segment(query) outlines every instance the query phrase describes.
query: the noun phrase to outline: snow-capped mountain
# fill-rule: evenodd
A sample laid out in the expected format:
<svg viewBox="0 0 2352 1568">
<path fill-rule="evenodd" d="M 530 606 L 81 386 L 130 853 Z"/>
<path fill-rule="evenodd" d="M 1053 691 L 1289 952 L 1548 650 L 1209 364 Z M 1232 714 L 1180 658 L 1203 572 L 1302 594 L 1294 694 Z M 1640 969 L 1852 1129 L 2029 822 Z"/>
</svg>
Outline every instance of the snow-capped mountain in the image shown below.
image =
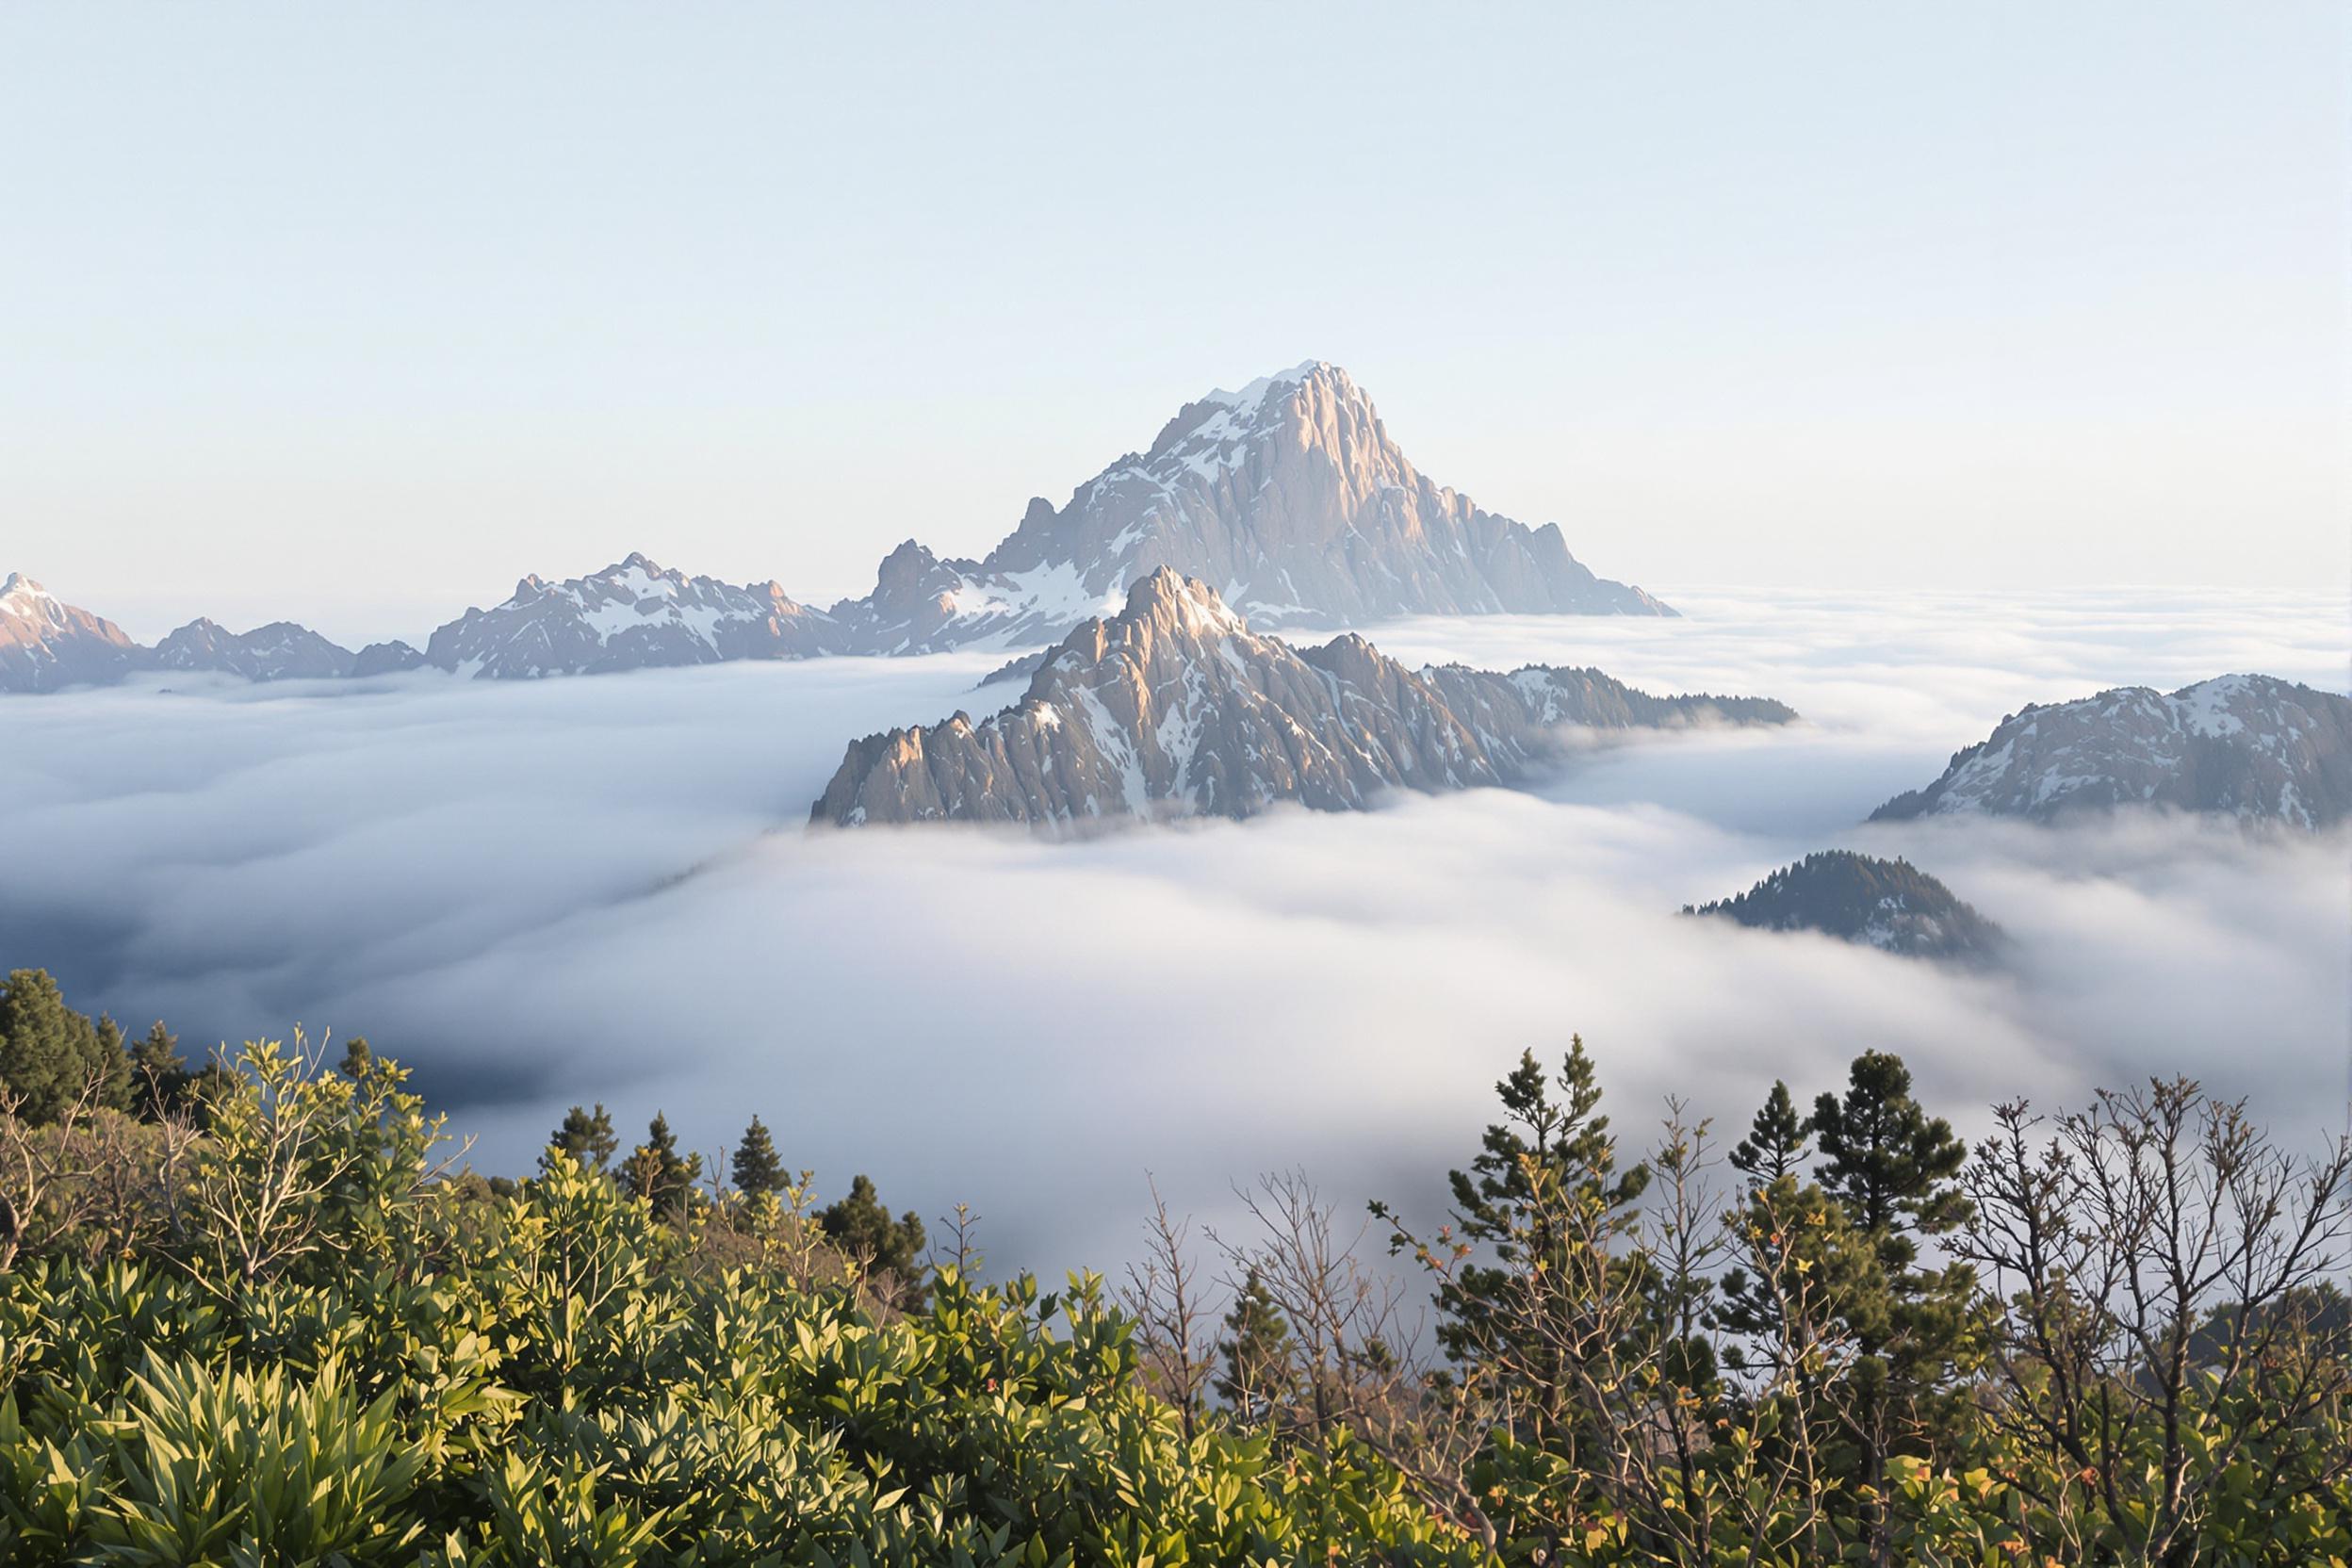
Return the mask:
<svg viewBox="0 0 2352 1568">
<path fill-rule="evenodd" d="M 474 609 L 433 632 L 424 657 L 435 667 L 481 678 L 549 677 L 748 659 L 801 658 L 826 651 L 827 616 L 793 602 L 776 582 L 743 587 L 662 568 L 642 554 L 634 554 L 592 575 L 551 583 L 532 575 L 522 579 L 509 600 L 489 610 Z"/>
<path fill-rule="evenodd" d="M 1531 530 L 1420 475 L 1390 437 L 1368 398 L 1339 367 L 1312 361 L 1232 392 L 1214 391 L 1182 408 L 1147 451 L 1129 453 L 1079 488 L 1062 509 L 1033 498 L 1019 527 L 982 561 L 942 560 L 910 540 L 884 560 L 874 594 L 832 607 L 853 651 L 917 653 L 989 639 L 1004 645 L 1054 640 L 1086 618 L 1117 612 L 1129 585 L 1162 565 L 1217 586 L 1226 601 L 1262 626 L 1340 627 L 1407 613 L 1524 612 L 1674 614 L 1642 590 L 1598 578 L 1571 555 L 1556 524 Z"/>
<path fill-rule="evenodd" d="M 1684 908 L 1683 914 L 1727 919 L 1742 925 L 1778 931 L 1816 931 L 1901 956 L 1984 962 L 1995 957 L 2007 939 L 2000 928 L 1936 879 L 1902 859 L 1888 860 L 1846 851 L 1826 851 L 1773 872 L 1747 890 L 1729 899 Z"/>
<path fill-rule="evenodd" d="M 1898 796 L 1872 813 L 1872 821 L 1959 812 L 2018 815 L 2044 821 L 2076 810 L 2147 805 L 2319 828 L 2352 815 L 2352 698 L 2261 675 L 2235 673 L 2191 685 L 2166 695 L 2146 687 L 2116 688 L 2073 702 L 2027 708 L 2004 720 L 1986 740 L 1956 753 L 1943 775 L 1925 788 Z"/>
<path fill-rule="evenodd" d="M 853 743 L 810 819 L 841 825 L 940 820 L 1029 824 L 1055 831 L 1105 819 L 1251 815 L 1283 800 L 1324 810 L 1361 808 L 1387 786 L 1430 792 L 1511 782 L 1548 748 L 1547 731 L 1570 722 L 1609 727 L 1721 722 L 1785 722 L 1795 715 L 1776 703 L 1699 697 L 1661 699 L 1632 692 L 1597 672 L 1530 668 L 1504 676 L 1456 668 L 1414 673 L 1351 633 L 1306 650 L 1255 631 L 1208 585 L 1162 566 L 1136 582 L 1118 615 L 1081 626 L 1045 659 L 1018 705 L 977 724 L 962 712 L 939 725 L 875 735 Z"/>
<path fill-rule="evenodd" d="M 351 674 L 358 678 L 371 677 L 424 667 L 428 662 L 424 653 L 404 641 L 394 640 L 368 645 L 355 655 Z"/>
<path fill-rule="evenodd" d="M 229 673 L 253 680 L 342 678 L 353 673 L 355 655 L 305 627 L 287 621 L 272 622 L 243 634 L 231 632 L 215 621 L 201 617 L 167 634 L 149 654 L 147 663 L 158 669 Z"/>
<path fill-rule="evenodd" d="M 48 692 L 69 685 L 117 680 L 139 666 L 145 652 L 113 622 L 64 602 L 24 576 L 11 572 L 0 584 L 0 692 Z"/>
</svg>

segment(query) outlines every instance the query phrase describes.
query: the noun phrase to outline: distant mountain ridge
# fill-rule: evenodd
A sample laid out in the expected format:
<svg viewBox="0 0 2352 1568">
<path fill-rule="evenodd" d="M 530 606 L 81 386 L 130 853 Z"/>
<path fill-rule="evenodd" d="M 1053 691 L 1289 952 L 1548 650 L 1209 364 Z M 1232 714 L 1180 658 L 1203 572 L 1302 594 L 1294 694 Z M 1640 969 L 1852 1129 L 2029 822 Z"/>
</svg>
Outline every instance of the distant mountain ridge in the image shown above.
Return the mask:
<svg viewBox="0 0 2352 1568">
<path fill-rule="evenodd" d="M 1436 792 L 1521 779 L 1562 724 L 1620 727 L 1705 723 L 1788 723 L 1795 712 L 1766 698 L 1650 697 L 1596 672 L 1529 667 L 1505 676 L 1453 666 L 1413 673 L 1352 633 L 1307 649 L 1256 632 L 1207 584 L 1161 566 L 1135 584 L 1120 613 L 1079 627 L 1044 659 L 1019 704 L 978 723 L 960 711 L 939 725 L 895 729 L 853 742 L 810 817 L 835 825 L 949 821 L 1027 825 L 1058 833 L 1111 820 L 1253 815 L 1283 801 L 1324 810 L 1361 809 L 1387 787 Z"/>
<path fill-rule="evenodd" d="M 828 651 L 829 618 L 794 602 L 776 582 L 739 586 L 663 568 L 640 552 L 587 577 L 550 583 L 534 575 L 524 578 L 507 601 L 487 611 L 476 609 L 434 631 L 424 652 L 424 661 L 446 671 L 487 678 L 527 678 L 707 663 L 743 659 L 808 658 Z"/>
<path fill-rule="evenodd" d="M 470 610 L 433 631 L 420 653 L 404 643 L 376 645 L 357 655 L 289 622 L 237 635 L 201 619 L 172 634 L 155 655 L 162 668 L 220 671 L 257 678 L 385 674 L 423 663 L 481 678 L 533 678 L 753 659 L 919 654 L 977 645 L 1008 648 L 1055 642 L 1090 618 L 1118 613 L 1132 584 L 1163 565 L 1208 582 L 1260 625 L 1334 629 L 1410 613 L 1674 614 L 1642 590 L 1599 578 L 1572 555 L 1556 525 L 1529 529 L 1422 476 L 1391 439 L 1367 396 L 1339 367 L 1314 360 L 1232 391 L 1213 391 L 1184 405 L 1146 451 L 1127 453 L 1077 488 L 1062 508 L 1033 498 L 1017 527 L 983 560 L 943 559 L 911 539 L 884 557 L 872 591 L 822 611 L 794 601 L 778 583 L 736 584 L 660 567 L 642 553 L 562 582 L 527 575 L 503 603 Z M 90 624 L 12 625 L 0 663 L 0 690 L 47 690 L 149 667 L 117 629 L 77 610 Z"/>
<path fill-rule="evenodd" d="M 1779 931 L 1813 931 L 1902 956 L 1982 962 L 1994 958 L 2008 940 L 1999 927 L 1952 893 L 1946 885 L 1903 859 L 1888 860 L 1842 850 L 1818 852 L 1769 874 L 1748 890 L 1725 900 L 1683 908 L 1684 915 L 1725 919 L 1746 926 Z"/>
<path fill-rule="evenodd" d="M 138 644 L 112 622 L 64 602 L 33 580 L 12 572 L 0 585 L 0 692 L 51 692 L 70 685 L 111 682 L 143 670 L 223 672 L 254 680 L 303 678 L 338 678 L 353 674 L 354 655 L 295 622 L 273 622 L 246 633 L 236 633 L 204 617 L 172 630 L 152 648 Z"/>
<path fill-rule="evenodd" d="M 2003 720 L 1985 740 L 1955 753 L 1944 773 L 1928 786 L 1898 796 L 1873 811 L 1871 821 L 1961 813 L 2018 816 L 2044 822 L 2080 812 L 2139 805 L 2227 815 L 2307 828 L 2325 827 L 2352 815 L 2352 697 L 2253 674 L 2233 674 L 2189 685 L 2168 694 L 2145 687 L 2116 688 L 2071 702 L 2029 706 Z"/>
</svg>

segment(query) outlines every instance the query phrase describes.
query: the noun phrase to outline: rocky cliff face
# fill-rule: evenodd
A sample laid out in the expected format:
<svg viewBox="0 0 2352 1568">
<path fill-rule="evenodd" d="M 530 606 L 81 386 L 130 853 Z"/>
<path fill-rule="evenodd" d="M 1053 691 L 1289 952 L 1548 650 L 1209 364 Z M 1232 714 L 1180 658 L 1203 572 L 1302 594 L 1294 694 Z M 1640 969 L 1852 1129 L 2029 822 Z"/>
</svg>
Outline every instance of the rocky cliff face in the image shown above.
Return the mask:
<svg viewBox="0 0 2352 1568">
<path fill-rule="evenodd" d="M 828 618 L 792 601 L 776 582 L 742 587 L 662 568 L 640 553 L 589 576 L 555 583 L 526 576 L 507 601 L 489 610 L 475 609 L 433 633 L 425 659 L 442 669 L 481 678 L 526 678 L 753 659 L 801 658 L 826 651 Z"/>
<path fill-rule="evenodd" d="M 1683 914 L 1724 919 L 1752 927 L 1781 931 L 1811 930 L 1901 956 L 1984 963 L 1997 957 L 2007 939 L 2001 931 L 1938 880 L 1900 858 L 1892 861 L 1844 851 L 1813 853 L 1798 863 L 1773 872 L 1746 891 L 1729 899 L 1684 908 Z"/>
<path fill-rule="evenodd" d="M 1116 613 L 1130 584 L 1163 565 L 1217 586 L 1228 602 L 1260 627 L 1338 627 L 1408 613 L 1517 612 L 1673 614 L 1642 590 L 1598 578 L 1571 555 L 1556 525 L 1534 529 L 1489 512 L 1417 472 L 1388 434 L 1366 395 L 1340 368 L 1314 361 L 1232 392 L 1217 391 L 1183 407 L 1147 451 L 1128 454 L 1078 489 L 1062 509 L 1035 498 L 1016 530 L 983 561 L 941 560 L 910 540 L 884 561 L 874 594 L 832 607 L 853 651 L 921 652 L 990 638 L 1005 644 L 1054 640 L 1088 616 Z"/>
<path fill-rule="evenodd" d="M 1872 814 L 1872 821 L 1959 812 L 2021 816 L 2044 822 L 2074 812 L 2139 805 L 2225 814 L 2307 828 L 2325 826 L 2352 815 L 2352 698 L 2255 674 L 2218 677 L 2165 694 L 2145 687 L 2118 688 L 2072 702 L 2027 708 L 2004 720 L 1986 740 L 1956 753 L 1943 775 L 1928 786 L 1892 799 Z"/>
<path fill-rule="evenodd" d="M 156 669 L 227 673 L 253 680 L 342 678 L 354 674 L 355 657 L 350 650 L 298 624 L 286 621 L 274 622 L 238 635 L 207 618 L 200 618 L 167 634 L 152 651 L 148 662 Z"/>
<path fill-rule="evenodd" d="M 1547 748 L 1547 732 L 1564 722 L 1601 726 L 1785 721 L 1794 715 L 1778 704 L 1732 705 L 1716 698 L 1652 698 L 1591 671 L 1413 672 L 1352 634 L 1306 650 L 1256 632 L 1206 584 L 1160 567 L 1136 583 L 1116 617 L 1088 621 L 1050 652 L 1019 704 L 980 723 L 960 712 L 939 726 L 892 730 L 854 743 L 810 817 L 841 825 L 944 820 L 1026 824 L 1059 831 L 1108 820 L 1252 815 L 1280 801 L 1328 810 L 1364 808 L 1381 789 L 1450 790 L 1513 781 Z"/>
<path fill-rule="evenodd" d="M 146 652 L 114 623 L 62 601 L 22 574 L 10 573 L 0 584 L 0 692 L 48 692 L 69 685 L 117 680 L 141 665 Z"/>
</svg>

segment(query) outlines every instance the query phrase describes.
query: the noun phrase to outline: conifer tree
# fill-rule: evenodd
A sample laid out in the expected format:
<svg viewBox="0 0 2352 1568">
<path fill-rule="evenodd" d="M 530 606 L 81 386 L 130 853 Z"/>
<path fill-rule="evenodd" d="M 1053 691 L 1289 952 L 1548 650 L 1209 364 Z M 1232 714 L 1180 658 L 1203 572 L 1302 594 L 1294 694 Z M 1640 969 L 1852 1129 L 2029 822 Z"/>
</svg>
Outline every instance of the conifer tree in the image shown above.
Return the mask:
<svg viewBox="0 0 2352 1568">
<path fill-rule="evenodd" d="M 623 1168 L 623 1182 L 632 1196 L 648 1200 L 657 1212 L 666 1214 L 685 1206 L 691 1200 L 701 1173 L 701 1157 L 697 1154 L 681 1156 L 665 1116 L 658 1112 L 649 1124 L 647 1139 L 634 1150 Z"/>
<path fill-rule="evenodd" d="M 0 1087 L 17 1098 L 17 1114 L 29 1123 L 53 1121 L 76 1103 L 86 1102 L 120 1109 L 129 1104 L 129 1064 L 119 1029 L 109 1018 L 96 1023 L 67 1005 L 53 977 L 41 970 L 16 970 L 0 989 Z"/>
<path fill-rule="evenodd" d="M 1268 1420 L 1292 1396 L 1298 1377 L 1289 1326 L 1266 1287 L 1259 1267 L 1250 1265 L 1223 1324 L 1227 1333 L 1216 1347 L 1222 1364 L 1213 1385 L 1218 1396 L 1244 1421 Z"/>
<path fill-rule="evenodd" d="M 612 1158 L 618 1152 L 619 1141 L 607 1108 L 598 1102 L 592 1112 L 577 1104 L 570 1106 L 562 1124 L 550 1135 L 550 1146 L 590 1170 L 608 1171 Z"/>
<path fill-rule="evenodd" d="M 1806 1123 L 1797 1111 L 1785 1082 L 1776 1080 L 1766 1101 L 1752 1121 L 1750 1133 L 1729 1154 L 1729 1163 L 1749 1177 L 1751 1187 L 1766 1187 L 1784 1177 L 1795 1174 L 1806 1155 Z"/>
<path fill-rule="evenodd" d="M 142 1121 L 156 1122 L 183 1109 L 193 1079 L 177 1049 L 179 1040 L 159 1019 L 130 1050 L 131 1109 Z"/>
<path fill-rule="evenodd" d="M 759 1117 L 754 1115 L 730 1160 L 733 1184 L 737 1189 L 747 1197 L 782 1192 L 786 1179 L 768 1130 Z"/>
<path fill-rule="evenodd" d="M 921 1262 L 927 1235 L 920 1217 L 908 1210 L 894 1222 L 869 1177 L 863 1174 L 855 1176 L 850 1193 L 819 1213 L 820 1228 L 841 1251 L 863 1262 L 871 1276 L 887 1276 L 892 1298 L 902 1308 L 919 1304 L 928 1291 L 922 1280 Z"/>
<path fill-rule="evenodd" d="M 1972 1268 L 1963 1262 L 1934 1269 L 1919 1268 L 1922 1240 L 1949 1233 L 1967 1221 L 1971 1210 L 1956 1181 L 1968 1152 L 1944 1119 L 1930 1117 L 1911 1095 L 1912 1077 L 1898 1055 L 1871 1051 L 1854 1061 L 1845 1095 L 1820 1095 L 1808 1125 L 1819 1146 L 1821 1185 L 1841 1205 L 1876 1268 L 1865 1288 L 1856 1289 L 1842 1318 L 1859 1353 L 1848 1374 L 1849 1433 L 1855 1453 L 1851 1474 L 1870 1527 L 1872 1561 L 1885 1562 L 1891 1548 L 1883 1503 L 1887 1462 L 1904 1436 L 1946 1426 L 1957 1418 L 1955 1382 L 1976 1363 L 1984 1329 Z"/>
</svg>

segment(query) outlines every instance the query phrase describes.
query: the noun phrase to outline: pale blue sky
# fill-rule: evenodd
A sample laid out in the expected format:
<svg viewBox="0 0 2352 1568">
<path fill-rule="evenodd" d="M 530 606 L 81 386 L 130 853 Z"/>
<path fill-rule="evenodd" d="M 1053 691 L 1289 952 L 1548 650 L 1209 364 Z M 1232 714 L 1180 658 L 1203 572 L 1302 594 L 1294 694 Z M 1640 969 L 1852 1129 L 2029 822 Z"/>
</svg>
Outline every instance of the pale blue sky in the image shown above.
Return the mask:
<svg viewBox="0 0 2352 1568">
<path fill-rule="evenodd" d="M 0 20 L 0 560 L 148 636 L 200 612 L 239 624 L 288 613 L 348 639 L 421 632 L 531 572 L 575 574 L 638 547 L 693 570 L 781 581 L 807 599 L 860 590 L 896 539 L 980 553 L 1041 493 L 1056 500 L 1201 391 L 1315 356 L 1349 367 L 1424 471 L 1531 524 L 1554 519 L 1597 570 L 1651 584 L 2343 583 L 2347 43 L 2337 4 L 1498 7 L 14 6 Z"/>
</svg>

